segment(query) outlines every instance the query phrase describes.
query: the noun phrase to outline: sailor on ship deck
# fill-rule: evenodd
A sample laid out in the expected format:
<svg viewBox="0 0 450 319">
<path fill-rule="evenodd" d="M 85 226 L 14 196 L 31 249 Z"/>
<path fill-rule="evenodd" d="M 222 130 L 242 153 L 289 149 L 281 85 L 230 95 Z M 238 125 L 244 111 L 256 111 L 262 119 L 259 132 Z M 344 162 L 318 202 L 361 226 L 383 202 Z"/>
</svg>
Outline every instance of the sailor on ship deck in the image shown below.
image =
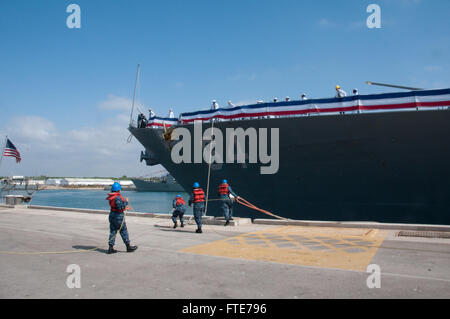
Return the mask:
<svg viewBox="0 0 450 319">
<path fill-rule="evenodd" d="M 334 97 L 338 98 L 342 98 L 347 96 L 347 94 L 343 89 L 342 90 L 338 84 L 336 87 L 336 96 Z"/>
<path fill-rule="evenodd" d="M 147 120 L 144 114 L 143 113 L 139 113 L 141 114 L 138 114 L 138 118 L 137 120 L 138 124 L 138 128 L 145 128 L 147 124 Z"/>
<path fill-rule="evenodd" d="M 217 100 L 213 100 L 211 106 L 211 110 L 218 110 L 220 108 L 217 102 L 215 101 Z M 213 118 L 215 119 L 211 119 L 212 122 L 219 121 L 221 120 L 217 118 Z"/>
<path fill-rule="evenodd" d="M 334 97 L 338 98 L 342 98 L 347 96 L 347 93 L 343 90 L 341 89 L 339 85 L 336 85 L 336 96 Z M 344 112 L 338 112 L 342 115 L 346 113 Z"/>
<path fill-rule="evenodd" d="M 217 100 L 213 100 L 211 106 L 211 110 L 215 110 L 219 109 L 219 106 L 217 102 L 215 101 Z"/>
</svg>

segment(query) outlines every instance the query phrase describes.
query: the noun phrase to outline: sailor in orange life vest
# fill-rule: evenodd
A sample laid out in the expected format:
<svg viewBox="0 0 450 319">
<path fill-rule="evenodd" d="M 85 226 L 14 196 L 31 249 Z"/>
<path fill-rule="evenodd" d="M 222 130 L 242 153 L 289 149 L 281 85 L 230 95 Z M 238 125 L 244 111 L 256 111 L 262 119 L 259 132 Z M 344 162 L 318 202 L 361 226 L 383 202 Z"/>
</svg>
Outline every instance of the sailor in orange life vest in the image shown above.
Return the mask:
<svg viewBox="0 0 450 319">
<path fill-rule="evenodd" d="M 174 223 L 174 228 L 178 227 L 177 226 L 177 217 L 181 218 L 180 219 L 181 226 L 183 229 L 184 225 L 184 214 L 186 209 L 185 204 L 185 202 L 181 195 L 177 195 L 175 199 L 173 201 L 173 209 L 172 220 Z"/>
<path fill-rule="evenodd" d="M 131 246 L 125 221 L 124 220 L 124 212 L 127 208 L 128 204 L 128 198 L 125 200 L 120 193 L 121 187 L 119 183 L 115 182 L 112 186 L 111 191 L 106 199 L 108 200 L 111 207 L 111 210 L 109 216 L 110 228 L 109 243 L 109 247 L 108 254 L 116 253 L 117 252 L 113 247 L 115 243 L 116 232 L 120 230 L 120 234 L 126 246 L 128 252 L 132 252 L 136 250 L 138 246 Z"/>
<path fill-rule="evenodd" d="M 198 228 L 195 233 L 202 233 L 202 217 L 205 210 L 205 195 L 203 190 L 200 186 L 198 182 L 193 183 L 193 190 L 190 196 L 189 202 L 189 206 L 191 206 L 193 202 L 194 206 L 193 208 L 194 218 Z"/>
<path fill-rule="evenodd" d="M 223 212 L 226 222 L 224 226 L 225 226 L 229 225 L 229 221 L 232 220 L 233 210 L 232 211 L 233 202 L 230 197 L 230 194 L 236 198 L 237 197 L 238 197 L 233 191 L 229 185 L 228 186 L 227 180 L 224 179 L 220 185 L 219 186 L 219 192 L 218 194 L 220 199 L 222 199 L 222 203 L 221 208 Z"/>
</svg>

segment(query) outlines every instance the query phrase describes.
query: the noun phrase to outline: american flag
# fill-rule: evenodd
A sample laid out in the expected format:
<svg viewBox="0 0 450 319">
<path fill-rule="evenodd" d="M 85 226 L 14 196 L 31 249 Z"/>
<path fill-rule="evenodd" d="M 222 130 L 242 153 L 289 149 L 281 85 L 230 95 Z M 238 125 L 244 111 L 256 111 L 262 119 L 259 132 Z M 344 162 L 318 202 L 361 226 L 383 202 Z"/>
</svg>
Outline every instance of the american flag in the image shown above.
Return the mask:
<svg viewBox="0 0 450 319">
<path fill-rule="evenodd" d="M 8 139 L 7 140 L 6 145 L 4 149 L 4 154 L 2 155 L 9 157 L 13 157 L 15 158 L 17 163 L 20 163 L 21 159 L 20 154 L 17 149 L 12 142 Z"/>
</svg>

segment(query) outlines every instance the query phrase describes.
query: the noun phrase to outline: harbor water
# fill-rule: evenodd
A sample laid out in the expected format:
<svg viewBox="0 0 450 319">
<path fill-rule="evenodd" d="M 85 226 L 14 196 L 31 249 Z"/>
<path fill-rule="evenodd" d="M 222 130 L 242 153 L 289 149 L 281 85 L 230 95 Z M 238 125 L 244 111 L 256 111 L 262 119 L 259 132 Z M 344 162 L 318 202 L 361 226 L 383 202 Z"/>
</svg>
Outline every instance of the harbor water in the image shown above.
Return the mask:
<svg viewBox="0 0 450 319">
<path fill-rule="evenodd" d="M 106 199 L 108 191 L 104 190 L 85 190 L 77 189 L 75 190 L 44 190 L 36 192 L 33 197 L 30 205 L 61 207 L 106 210 L 109 210 L 109 205 Z M 172 201 L 178 193 L 162 192 L 146 192 L 125 191 L 121 192 L 123 197 L 128 197 L 130 204 L 136 212 L 145 213 L 163 213 L 167 214 L 171 213 L 172 207 Z M 187 203 L 189 199 L 188 193 L 180 193 Z M 185 215 L 192 215 L 192 208 L 187 207 Z"/>
</svg>

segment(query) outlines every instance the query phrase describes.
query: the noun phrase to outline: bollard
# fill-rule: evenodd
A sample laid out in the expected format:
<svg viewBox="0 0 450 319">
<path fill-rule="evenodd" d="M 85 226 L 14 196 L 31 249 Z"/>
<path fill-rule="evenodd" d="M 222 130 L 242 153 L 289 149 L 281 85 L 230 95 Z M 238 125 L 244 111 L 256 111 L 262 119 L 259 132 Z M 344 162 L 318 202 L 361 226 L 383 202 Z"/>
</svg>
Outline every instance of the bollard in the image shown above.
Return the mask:
<svg viewBox="0 0 450 319">
<path fill-rule="evenodd" d="M 5 201 L 6 205 L 14 205 L 15 203 L 15 196 L 13 195 L 6 195 L 5 197 Z"/>
<path fill-rule="evenodd" d="M 17 195 L 15 196 L 14 205 L 22 205 L 24 201 L 24 196 L 21 195 Z"/>
</svg>

